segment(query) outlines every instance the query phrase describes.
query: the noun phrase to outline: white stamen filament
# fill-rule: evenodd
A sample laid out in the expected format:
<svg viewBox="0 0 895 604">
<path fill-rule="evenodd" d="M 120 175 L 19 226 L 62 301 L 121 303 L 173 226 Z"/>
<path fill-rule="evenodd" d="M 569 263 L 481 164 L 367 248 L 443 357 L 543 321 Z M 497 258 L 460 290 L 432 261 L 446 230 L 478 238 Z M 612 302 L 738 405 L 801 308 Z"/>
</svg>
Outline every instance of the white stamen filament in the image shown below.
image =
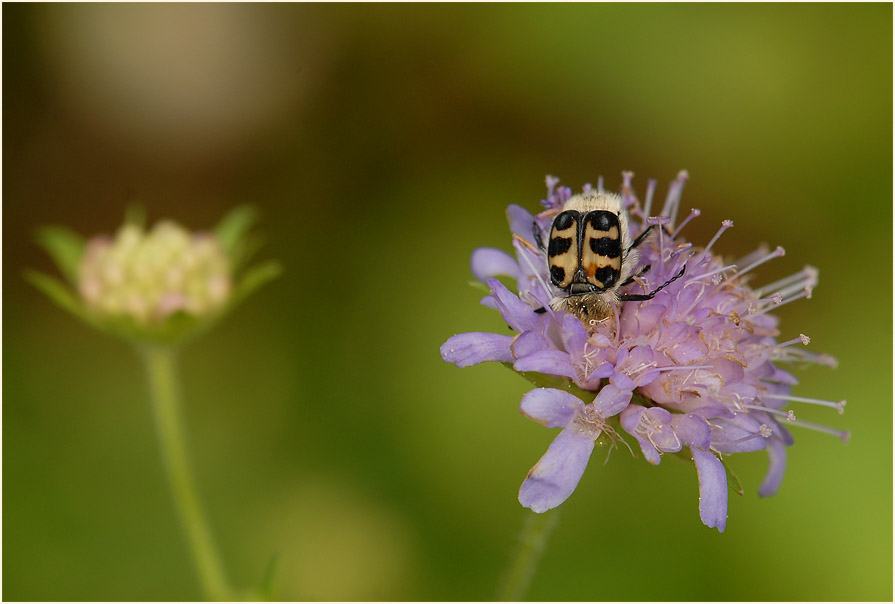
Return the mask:
<svg viewBox="0 0 895 604">
<path fill-rule="evenodd" d="M 551 175 L 547 175 L 545 181 L 546 179 L 546 184 L 548 191 L 548 197 L 554 195 L 556 185 L 560 182 L 560 179 Z"/>
<path fill-rule="evenodd" d="M 656 366 L 656 362 L 651 362 L 649 363 L 643 363 L 633 368 L 631 368 L 625 371 L 625 374 L 632 378 L 636 375 L 645 370 Z"/>
<path fill-rule="evenodd" d="M 682 169 L 678 174 L 676 179 L 670 184 L 669 189 L 664 206 L 660 214 L 669 218 L 672 225 L 675 223 L 679 207 L 680 199 L 684 184 L 688 178 L 688 172 Z"/>
<path fill-rule="evenodd" d="M 532 273 L 543 288 L 548 298 L 552 298 L 554 294 L 553 293 L 541 276 L 539 271 L 533 265 L 524 247 L 522 242 L 517 236 L 514 236 L 513 243 L 514 248 L 516 248 L 520 255 L 525 261 Z M 555 318 L 555 312 L 548 303 L 545 308 Z"/>
<path fill-rule="evenodd" d="M 790 424 L 797 426 L 825 433 L 838 437 L 845 443 L 847 443 L 850 436 L 850 432 L 837 430 L 826 426 L 800 420 L 795 420 Z"/>
<path fill-rule="evenodd" d="M 764 314 L 771 309 L 776 309 L 791 302 L 804 298 L 810 298 L 811 292 L 811 288 L 806 288 L 802 293 L 780 301 L 780 302 L 774 305 L 770 305 L 760 309 L 756 308 L 750 308 L 748 317 L 759 316 Z"/>
<path fill-rule="evenodd" d="M 795 295 L 789 297 L 782 300 L 779 305 L 783 305 L 799 299 L 806 298 L 810 299 L 813 289 L 812 287 L 807 287 L 799 293 Z"/>
<path fill-rule="evenodd" d="M 774 251 L 770 253 L 750 264 L 744 269 L 736 273 L 732 278 L 740 277 L 757 267 L 775 258 L 785 256 L 785 251 L 783 247 L 778 246 Z"/>
<path fill-rule="evenodd" d="M 622 174 L 623 179 L 622 188 L 623 208 L 628 209 L 638 201 L 636 197 L 633 193 L 631 186 L 631 182 L 633 178 L 634 174 L 632 171 L 623 171 Z"/>
<path fill-rule="evenodd" d="M 731 264 L 703 274 L 698 276 L 695 276 L 687 280 L 687 284 L 721 273 L 725 271 L 732 270 L 736 270 L 736 265 Z"/>
<path fill-rule="evenodd" d="M 801 348 L 792 348 L 790 347 L 776 352 L 776 354 L 772 355 L 774 360 L 780 360 L 788 362 L 800 362 L 824 365 L 834 368 L 838 365 L 836 359 L 826 354 L 820 354 L 811 352 Z"/>
<path fill-rule="evenodd" d="M 706 370 L 713 369 L 713 366 L 666 366 L 664 367 L 658 367 L 657 370 L 660 371 L 687 370 L 706 369 Z"/>
<path fill-rule="evenodd" d="M 807 346 L 810 342 L 810 338 L 804 334 L 800 334 L 799 337 L 793 339 L 782 343 L 777 344 L 776 349 L 781 349 L 788 346 L 795 344 L 800 343 Z"/>
<path fill-rule="evenodd" d="M 707 253 L 720 237 L 726 230 L 734 225 L 733 221 L 729 220 L 724 220 L 721 227 L 710 241 L 706 247 L 704 251 Z"/>
<path fill-rule="evenodd" d="M 745 436 L 735 440 L 723 442 L 713 442 L 713 446 L 728 446 L 756 439 L 754 438 L 768 438 L 772 433 L 766 425 L 762 424 L 758 432 L 751 433 Z"/>
<path fill-rule="evenodd" d="M 781 294 L 783 296 L 788 296 L 800 291 L 807 289 L 813 289 L 817 284 L 816 280 L 805 279 L 805 280 L 792 284 L 790 286 L 779 289 L 777 293 Z"/>
<path fill-rule="evenodd" d="M 598 193 L 604 193 L 604 183 L 603 176 L 599 176 L 598 179 L 597 185 L 597 189 Z"/>
<path fill-rule="evenodd" d="M 646 191 L 645 196 L 645 201 L 643 213 L 645 217 L 649 216 L 652 205 L 653 197 L 657 183 L 657 179 L 649 179 L 648 182 Z"/>
<path fill-rule="evenodd" d="M 762 295 L 767 292 L 778 291 L 784 295 L 789 293 L 789 289 L 793 288 L 797 291 L 809 285 L 813 286 L 817 284 L 818 276 L 818 270 L 812 266 L 807 266 L 801 271 L 755 290 L 757 295 Z"/>
<path fill-rule="evenodd" d="M 786 410 L 786 411 L 774 409 L 759 405 L 743 404 L 742 408 L 768 413 L 784 417 L 788 422 L 792 422 L 796 420 L 795 413 L 791 410 Z"/>
<path fill-rule="evenodd" d="M 676 238 L 682 230 L 692 219 L 701 215 L 701 211 L 698 209 L 691 209 L 690 215 L 685 219 L 682 222 L 675 230 L 672 235 L 672 239 Z"/>
<path fill-rule="evenodd" d="M 734 311 L 740 314 L 740 319 L 748 318 L 762 314 L 771 309 L 782 304 L 783 300 L 779 293 L 770 297 L 756 300 L 750 300 L 743 304 L 739 304 L 734 307 Z"/>
<path fill-rule="evenodd" d="M 829 401 L 818 399 L 809 398 L 786 395 L 766 394 L 762 394 L 761 398 L 765 399 L 789 401 L 806 403 L 833 408 L 837 410 L 839 414 L 843 414 L 847 400 L 843 400 L 838 402 Z"/>
<path fill-rule="evenodd" d="M 740 266 L 748 266 L 756 260 L 763 257 L 769 253 L 770 249 L 766 244 L 760 244 L 759 247 L 752 252 L 744 256 L 737 259 L 734 263 Z"/>
<path fill-rule="evenodd" d="M 665 256 L 664 253 L 664 226 L 670 223 L 670 218 L 666 216 L 660 216 L 656 217 L 649 217 L 646 223 L 658 226 L 659 236 L 658 234 L 659 244 L 659 253 L 660 269 L 664 267 Z"/>
<path fill-rule="evenodd" d="M 693 243 L 682 244 L 677 246 L 673 249 L 669 255 L 669 259 L 673 259 L 675 256 L 679 255 L 684 252 L 689 251 L 693 247 Z"/>
</svg>

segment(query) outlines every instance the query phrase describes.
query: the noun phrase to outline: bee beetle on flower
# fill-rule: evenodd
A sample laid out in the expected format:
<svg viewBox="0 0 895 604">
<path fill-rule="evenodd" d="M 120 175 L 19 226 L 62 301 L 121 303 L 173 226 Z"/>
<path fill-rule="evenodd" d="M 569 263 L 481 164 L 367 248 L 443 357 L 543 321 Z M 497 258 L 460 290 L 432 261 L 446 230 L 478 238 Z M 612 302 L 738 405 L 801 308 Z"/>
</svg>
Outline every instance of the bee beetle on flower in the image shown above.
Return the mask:
<svg viewBox="0 0 895 604">
<path fill-rule="evenodd" d="M 724 461 L 729 454 L 765 450 L 769 456 L 769 469 L 758 493 L 765 497 L 777 492 L 785 469 L 786 447 L 794 444 L 788 426 L 803 426 L 847 439 L 848 433 L 798 420 L 786 404 L 791 401 L 831 407 L 842 413 L 845 403 L 791 395 L 797 379 L 781 366 L 793 362 L 835 365 L 833 358 L 804 350 L 810 339 L 802 334 L 779 342 L 778 320 L 770 312 L 783 305 L 809 297 L 819 274 L 813 267 L 756 289 L 749 285 L 752 269 L 784 253 L 780 246 L 772 251 L 762 248 L 734 262 L 726 262 L 713 251 L 720 236 L 734 224 L 727 220 L 704 247 L 696 246 L 681 235 L 686 225 L 701 214 L 697 209 L 678 222 L 681 193 L 688 174 L 682 171 L 672 183 L 660 210 L 652 214 L 656 181 L 649 181 L 643 204 L 631 189 L 632 172 L 625 172 L 620 196 L 587 185 L 579 195 L 547 177 L 548 194 L 538 215 L 514 204 L 507 210 L 516 256 L 494 248 L 478 248 L 472 254 L 472 273 L 491 290 L 481 303 L 497 310 L 515 334 L 465 333 L 451 337 L 440 347 L 443 359 L 461 368 L 488 361 L 504 363 L 540 387 L 524 395 L 520 412 L 547 427 L 563 429 L 525 479 L 518 494 L 522 505 L 540 513 L 562 504 L 577 487 L 596 444 L 614 446 L 626 433 L 638 443 L 646 461 L 658 465 L 665 453 L 683 457 L 696 466 L 700 492 L 699 511 L 702 522 L 723 532 L 726 525 L 728 484 L 739 485 Z M 507 289 L 496 276 L 516 279 L 516 293 Z"/>
<path fill-rule="evenodd" d="M 549 216 L 561 210 L 552 222 L 548 247 L 543 246 L 538 222 L 534 222 L 534 235 L 540 249 L 547 253 L 550 280 L 553 286 L 562 291 L 563 295 L 554 298 L 549 305 L 556 310 L 564 310 L 578 317 L 584 324 L 592 326 L 609 318 L 613 312 L 613 302 L 626 301 L 641 301 L 651 299 L 661 290 L 683 274 L 685 269 L 648 294 L 619 294 L 618 290 L 634 281 L 639 257 L 638 247 L 652 231 L 653 226 L 647 227 L 632 243 L 627 215 L 620 196 L 603 192 L 574 195 L 559 208 L 546 210 L 541 216 Z M 649 265 L 640 271 L 648 270 Z"/>
</svg>

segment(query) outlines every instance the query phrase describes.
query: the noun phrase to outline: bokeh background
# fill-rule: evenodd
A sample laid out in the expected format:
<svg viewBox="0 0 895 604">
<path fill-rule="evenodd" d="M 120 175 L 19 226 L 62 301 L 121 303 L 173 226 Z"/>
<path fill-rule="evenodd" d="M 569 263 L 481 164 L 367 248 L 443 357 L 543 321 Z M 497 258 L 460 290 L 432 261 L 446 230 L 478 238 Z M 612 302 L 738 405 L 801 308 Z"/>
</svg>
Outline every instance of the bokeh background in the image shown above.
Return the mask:
<svg viewBox="0 0 895 604">
<path fill-rule="evenodd" d="M 728 527 L 723 536 L 699 523 L 695 470 L 672 459 L 655 468 L 618 451 L 605 467 L 597 456 L 561 516 L 529 595 L 542 600 L 892 600 L 892 5 L 856 5 L 52 5 L 3 5 L 3 598 L 15 600 L 181 600 L 201 597 L 158 460 L 144 380 L 137 357 L 122 343 L 89 330 L 53 306 L 21 278 L 24 267 L 53 271 L 31 237 L 39 224 L 65 224 L 86 235 L 113 232 L 130 203 L 143 203 L 151 220 L 171 216 L 193 229 L 209 228 L 234 204 L 256 203 L 267 242 L 261 257 L 281 259 L 287 272 L 182 354 L 187 420 L 200 487 L 232 579 L 243 587 L 258 585 L 272 556 L 277 555 L 276 597 L 286 599 L 482 600 L 491 598 L 526 515 L 516 500 L 519 484 L 554 436 L 516 411 L 529 384 L 499 365 L 459 370 L 441 361 L 437 347 L 454 332 L 506 330 L 496 313 L 478 304 L 480 292 L 468 286 L 470 253 L 477 245 L 511 247 L 503 209 L 512 202 L 537 210 L 548 172 L 576 189 L 603 174 L 608 189 L 618 188 L 621 170 L 633 170 L 638 192 L 655 176 L 663 193 L 679 169 L 690 170 L 682 207 L 703 210 L 687 230 L 692 240 L 706 243 L 724 218 L 737 223 L 716 248 L 734 257 L 764 243 L 786 247 L 787 256 L 759 269 L 758 282 L 770 282 L 812 263 L 822 276 L 813 298 L 781 308 L 783 338 L 809 334 L 812 349 L 837 356 L 840 367 L 801 370 L 797 395 L 849 401 L 846 413 L 794 405 L 801 418 L 852 430 L 851 442 L 799 429 L 781 492 L 766 501 L 754 494 L 767 466 L 763 452 L 732 458 L 747 494 L 731 497 Z"/>
</svg>

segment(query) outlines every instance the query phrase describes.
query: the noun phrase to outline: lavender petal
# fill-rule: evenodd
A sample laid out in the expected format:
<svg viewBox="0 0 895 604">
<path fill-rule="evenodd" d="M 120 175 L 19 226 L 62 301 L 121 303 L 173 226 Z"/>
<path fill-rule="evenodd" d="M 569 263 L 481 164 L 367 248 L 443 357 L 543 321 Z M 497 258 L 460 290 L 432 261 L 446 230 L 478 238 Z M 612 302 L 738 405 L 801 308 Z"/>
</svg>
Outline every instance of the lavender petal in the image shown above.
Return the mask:
<svg viewBox="0 0 895 604">
<path fill-rule="evenodd" d="M 647 409 L 639 405 L 632 404 L 625 408 L 620 415 L 620 422 L 623 429 L 634 437 L 639 443 L 645 459 L 652 465 L 659 465 L 661 458 L 656 448 L 651 442 L 636 430 L 643 414 Z"/>
<path fill-rule="evenodd" d="M 539 388 L 530 391 L 524 395 L 520 405 L 520 411 L 527 417 L 536 421 L 549 428 L 566 427 L 571 423 L 575 416 L 584 414 L 584 403 L 572 394 L 557 389 L 547 388 Z"/>
<path fill-rule="evenodd" d="M 594 447 L 595 436 L 587 432 L 580 432 L 571 427 L 561 432 L 551 444 L 547 451 L 529 472 L 519 491 L 519 500 L 522 505 L 537 513 L 542 513 L 559 505 L 567 499 L 576 488 L 586 467 Z"/>
<path fill-rule="evenodd" d="M 581 321 L 576 317 L 570 314 L 565 313 L 562 317 L 560 334 L 565 349 L 573 356 L 581 357 L 584 353 L 588 337 L 588 334 Z"/>
<path fill-rule="evenodd" d="M 506 323 L 513 329 L 520 333 L 529 330 L 536 330 L 540 322 L 540 317 L 531 307 L 510 291 L 498 280 L 490 278 L 487 283 L 491 291 L 492 298 L 496 301 L 498 310 Z"/>
<path fill-rule="evenodd" d="M 676 434 L 680 439 L 683 445 L 691 447 L 698 447 L 707 449 L 710 445 L 711 435 L 711 430 L 706 420 L 692 414 L 676 414 L 672 420 L 672 425 Z"/>
<path fill-rule="evenodd" d="M 485 362 L 494 361 L 510 363 L 514 361 L 510 348 L 514 337 L 489 333 L 477 332 L 473 332 L 455 335 L 448 339 L 441 347 L 441 355 L 445 361 L 453 363 L 458 367 L 466 367 Z"/>
<path fill-rule="evenodd" d="M 548 350 L 541 350 L 518 359 L 514 364 L 514 370 L 519 372 L 532 371 L 576 379 L 576 374 L 570 358 L 567 353 L 553 349 Z"/>
<path fill-rule="evenodd" d="M 622 390 L 611 383 L 604 386 L 598 394 L 593 403 L 595 408 L 604 419 L 614 416 L 620 413 L 627 407 L 631 400 L 632 394 L 632 390 Z"/>
<path fill-rule="evenodd" d="M 535 220 L 533 215 L 526 209 L 516 204 L 511 204 L 506 211 L 510 230 L 515 234 L 520 236 L 530 243 L 534 244 L 533 237 L 533 227 Z"/>
<path fill-rule="evenodd" d="M 517 359 L 549 348 L 550 344 L 541 334 L 531 331 L 526 331 L 515 338 L 511 348 L 513 356 Z"/>
<path fill-rule="evenodd" d="M 484 282 L 489 278 L 500 275 L 508 276 L 518 280 L 519 272 L 519 267 L 515 258 L 509 254 L 501 250 L 493 248 L 482 247 L 474 250 L 471 259 L 471 269 L 473 274 L 479 281 Z"/>
<path fill-rule="evenodd" d="M 778 491 L 785 471 L 786 463 L 786 453 L 784 445 L 782 441 L 775 438 L 769 438 L 766 443 L 766 447 L 769 457 L 769 469 L 758 491 L 759 497 L 768 497 L 773 495 Z"/>
<path fill-rule="evenodd" d="M 718 528 L 719 532 L 723 532 L 726 525 L 728 501 L 727 482 L 726 473 L 720 460 L 712 453 L 693 447 L 691 451 L 697 469 L 700 495 L 699 500 L 699 507 L 700 517 L 705 526 Z"/>
</svg>

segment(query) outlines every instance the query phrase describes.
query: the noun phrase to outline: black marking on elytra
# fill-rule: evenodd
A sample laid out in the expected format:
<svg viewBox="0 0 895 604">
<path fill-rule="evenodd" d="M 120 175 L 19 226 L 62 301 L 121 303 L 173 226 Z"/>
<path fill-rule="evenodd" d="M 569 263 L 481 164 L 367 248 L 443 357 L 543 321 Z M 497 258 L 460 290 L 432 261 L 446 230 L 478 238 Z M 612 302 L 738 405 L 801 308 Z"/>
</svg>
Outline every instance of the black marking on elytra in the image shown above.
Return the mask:
<svg viewBox="0 0 895 604">
<path fill-rule="evenodd" d="M 554 237 L 549 241 L 548 254 L 551 257 L 567 253 L 571 247 L 572 239 L 564 237 Z"/>
<path fill-rule="evenodd" d="M 597 238 L 593 237 L 589 240 L 591 251 L 595 254 L 602 255 L 611 258 L 615 258 L 621 256 L 621 248 L 619 240 L 606 237 Z"/>
<path fill-rule="evenodd" d="M 596 210 L 588 213 L 586 221 L 588 223 L 594 228 L 601 231 L 608 231 L 614 226 L 619 227 L 619 219 L 617 215 L 611 212 L 604 210 Z"/>
<path fill-rule="evenodd" d="M 550 272 L 551 280 L 554 285 L 558 286 L 565 278 L 565 270 L 561 267 L 555 265 L 550 267 Z"/>
<path fill-rule="evenodd" d="M 619 273 L 615 268 L 609 266 L 605 266 L 596 269 L 594 276 L 594 278 L 600 281 L 603 285 L 603 289 L 608 289 L 614 285 L 618 277 Z"/>
<path fill-rule="evenodd" d="M 555 219 L 553 225 L 554 229 L 564 230 L 570 228 L 580 216 L 579 212 L 572 210 L 568 210 L 559 214 Z"/>
<path fill-rule="evenodd" d="M 642 301 L 651 299 L 658 293 L 673 282 L 685 274 L 686 264 L 680 271 L 679 273 L 667 281 L 649 294 L 623 294 L 618 297 L 620 301 Z"/>
</svg>

